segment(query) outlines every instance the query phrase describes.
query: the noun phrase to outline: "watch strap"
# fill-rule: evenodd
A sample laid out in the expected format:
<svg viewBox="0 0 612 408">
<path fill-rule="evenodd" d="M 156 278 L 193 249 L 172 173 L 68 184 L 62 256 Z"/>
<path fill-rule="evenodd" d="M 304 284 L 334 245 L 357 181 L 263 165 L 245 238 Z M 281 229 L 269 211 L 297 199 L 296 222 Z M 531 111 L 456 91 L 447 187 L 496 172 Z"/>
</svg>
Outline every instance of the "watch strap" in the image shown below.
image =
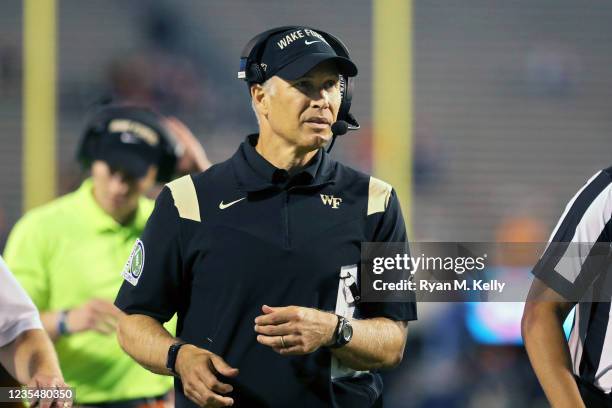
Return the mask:
<svg viewBox="0 0 612 408">
<path fill-rule="evenodd" d="M 333 341 L 333 343 L 328 347 L 333 348 L 338 348 L 343 346 L 347 343 L 344 339 L 342 335 L 342 333 L 344 326 L 348 323 L 348 319 L 340 315 L 337 315 L 338 319 L 338 322 L 335 329 Z"/>
</svg>

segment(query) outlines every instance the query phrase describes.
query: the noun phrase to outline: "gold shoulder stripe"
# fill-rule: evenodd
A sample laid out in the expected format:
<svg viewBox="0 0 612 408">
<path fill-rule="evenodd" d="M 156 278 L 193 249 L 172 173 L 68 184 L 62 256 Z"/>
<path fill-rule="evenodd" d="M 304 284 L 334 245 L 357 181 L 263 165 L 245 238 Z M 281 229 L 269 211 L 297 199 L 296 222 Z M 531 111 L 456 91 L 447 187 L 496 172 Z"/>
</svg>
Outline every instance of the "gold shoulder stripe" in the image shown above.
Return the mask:
<svg viewBox="0 0 612 408">
<path fill-rule="evenodd" d="M 168 188 L 170 189 L 177 209 L 181 218 L 188 219 L 199 222 L 201 222 L 199 206 L 197 195 L 191 176 L 186 175 L 167 184 Z"/>
<path fill-rule="evenodd" d="M 390 196 L 392 189 L 391 185 L 385 182 L 374 177 L 370 177 L 369 186 L 368 205 L 367 216 L 380 212 L 384 212 L 387 208 Z"/>
</svg>

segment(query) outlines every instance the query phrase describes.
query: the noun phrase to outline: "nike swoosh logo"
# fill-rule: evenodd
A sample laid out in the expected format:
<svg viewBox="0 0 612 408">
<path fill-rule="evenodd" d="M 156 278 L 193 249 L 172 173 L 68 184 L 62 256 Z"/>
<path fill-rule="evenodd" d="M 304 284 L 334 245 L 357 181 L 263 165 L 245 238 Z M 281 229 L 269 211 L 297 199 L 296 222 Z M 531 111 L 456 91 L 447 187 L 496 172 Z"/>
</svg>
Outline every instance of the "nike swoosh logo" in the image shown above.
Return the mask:
<svg viewBox="0 0 612 408">
<path fill-rule="evenodd" d="M 314 43 L 320 42 L 322 42 L 318 40 L 314 41 L 310 41 L 310 42 L 307 40 L 305 40 L 305 45 L 310 45 Z"/>
<path fill-rule="evenodd" d="M 245 199 L 247 197 L 244 197 L 237 200 L 224 204 L 222 200 L 219 205 L 219 209 L 223 210 Z"/>
<path fill-rule="evenodd" d="M 130 144 L 136 144 L 139 142 L 137 138 L 134 136 L 128 133 L 122 133 L 120 136 L 120 138 L 123 143 Z"/>
</svg>

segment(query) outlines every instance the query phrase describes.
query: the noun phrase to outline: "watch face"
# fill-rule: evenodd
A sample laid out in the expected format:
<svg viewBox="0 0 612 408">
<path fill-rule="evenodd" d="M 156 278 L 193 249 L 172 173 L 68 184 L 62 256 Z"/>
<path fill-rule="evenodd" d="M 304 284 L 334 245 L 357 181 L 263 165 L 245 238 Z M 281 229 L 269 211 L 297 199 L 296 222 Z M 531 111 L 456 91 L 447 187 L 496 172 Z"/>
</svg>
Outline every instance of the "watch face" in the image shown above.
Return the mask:
<svg viewBox="0 0 612 408">
<path fill-rule="evenodd" d="M 344 340 L 344 342 L 348 343 L 351 339 L 353 334 L 353 330 L 351 325 L 347 323 L 343 326 L 341 335 Z"/>
</svg>

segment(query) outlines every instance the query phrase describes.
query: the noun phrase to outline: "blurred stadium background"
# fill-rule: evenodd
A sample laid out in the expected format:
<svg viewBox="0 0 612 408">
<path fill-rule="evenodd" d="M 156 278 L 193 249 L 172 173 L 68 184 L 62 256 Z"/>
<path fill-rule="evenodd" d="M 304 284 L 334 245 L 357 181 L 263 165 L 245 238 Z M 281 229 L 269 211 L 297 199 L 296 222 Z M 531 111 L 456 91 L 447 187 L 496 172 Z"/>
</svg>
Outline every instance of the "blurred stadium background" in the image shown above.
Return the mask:
<svg viewBox="0 0 612 408">
<path fill-rule="evenodd" d="M 305 24 L 334 33 L 346 42 L 360 70 L 352 110 L 362 123 L 362 130 L 343 137 L 333 150 L 336 157 L 395 184 L 402 192 L 413 241 L 444 241 L 545 240 L 568 199 L 589 176 L 610 164 L 612 77 L 612 5 L 608 3 L 579 3 L 567 0 L 388 1 L 386 12 L 395 5 L 407 27 L 387 27 L 375 18 L 377 3 L 361 0 L 311 0 L 307 2 L 228 0 L 143 0 L 127 2 L 116 0 L 57 0 L 56 165 L 39 176 L 56 173 L 56 195 L 74 189 L 81 175 L 73 157 L 85 114 L 93 103 L 108 95 L 144 101 L 184 120 L 202 141 L 213 163 L 227 158 L 255 125 L 244 83 L 236 79 L 240 51 L 249 37 L 274 25 Z M 515 336 L 488 341 L 470 331 L 470 308 L 461 304 L 420 304 L 420 320 L 411 326 L 410 341 L 402 367 L 387 376 L 386 395 L 389 407 L 538 407 L 547 405 Z M 0 8 L 0 251 L 7 234 L 24 209 L 24 21 L 22 0 L 2 0 Z M 405 75 L 382 76 L 382 61 L 409 67 Z M 405 98 L 385 100 L 379 90 L 391 87 L 407 91 Z M 406 33 L 387 47 L 375 38 L 382 33 Z M 376 150 L 376 146 L 402 146 L 406 149 Z M 396 106 L 396 100 L 407 100 L 406 106 Z"/>
</svg>

